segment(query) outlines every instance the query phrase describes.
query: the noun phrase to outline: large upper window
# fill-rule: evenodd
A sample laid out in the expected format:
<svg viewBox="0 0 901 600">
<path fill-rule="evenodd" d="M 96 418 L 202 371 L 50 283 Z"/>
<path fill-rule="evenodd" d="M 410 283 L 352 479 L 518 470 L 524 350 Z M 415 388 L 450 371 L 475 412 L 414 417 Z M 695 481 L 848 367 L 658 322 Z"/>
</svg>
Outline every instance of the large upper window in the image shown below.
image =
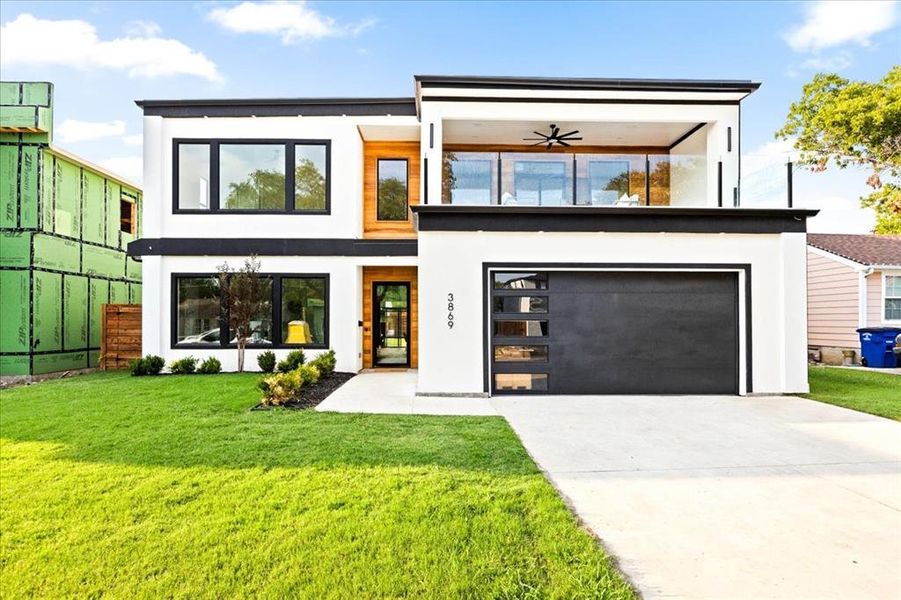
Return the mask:
<svg viewBox="0 0 901 600">
<path fill-rule="evenodd" d="M 443 157 L 442 174 L 442 203 L 447 204 L 476 205 L 486 205 L 496 203 L 496 193 L 497 189 L 495 176 L 497 171 L 496 155 L 490 153 L 446 152 Z"/>
<path fill-rule="evenodd" d="M 901 275 L 884 275 L 884 321 L 901 321 Z"/>
<path fill-rule="evenodd" d="M 408 164 L 406 159 L 378 159 L 377 163 L 378 177 L 377 204 L 377 219 L 391 221 L 407 221 L 408 205 Z"/>
<path fill-rule="evenodd" d="M 328 275 L 259 275 L 263 280 L 263 303 L 250 322 L 251 330 L 248 346 L 265 347 L 306 346 L 313 348 L 328 348 Z M 217 275 L 175 275 L 172 280 L 175 299 L 173 306 L 173 347 L 227 347 L 236 343 L 236 332 L 228 326 L 228 315 Z"/>
<path fill-rule="evenodd" d="M 175 210 L 186 212 L 329 212 L 329 141 L 189 140 L 175 140 Z"/>
</svg>

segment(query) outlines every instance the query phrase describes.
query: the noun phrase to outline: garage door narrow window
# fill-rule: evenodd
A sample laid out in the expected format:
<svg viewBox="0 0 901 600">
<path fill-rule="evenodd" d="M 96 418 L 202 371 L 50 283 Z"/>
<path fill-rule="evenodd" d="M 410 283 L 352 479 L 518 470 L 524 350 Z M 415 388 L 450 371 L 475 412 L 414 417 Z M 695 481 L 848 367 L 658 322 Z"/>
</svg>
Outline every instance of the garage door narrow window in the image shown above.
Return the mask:
<svg viewBox="0 0 901 600">
<path fill-rule="evenodd" d="M 548 390 L 548 375 L 543 373 L 499 373 L 495 375 L 495 386 L 496 390 L 509 391 L 530 391 L 532 392 Z"/>
</svg>

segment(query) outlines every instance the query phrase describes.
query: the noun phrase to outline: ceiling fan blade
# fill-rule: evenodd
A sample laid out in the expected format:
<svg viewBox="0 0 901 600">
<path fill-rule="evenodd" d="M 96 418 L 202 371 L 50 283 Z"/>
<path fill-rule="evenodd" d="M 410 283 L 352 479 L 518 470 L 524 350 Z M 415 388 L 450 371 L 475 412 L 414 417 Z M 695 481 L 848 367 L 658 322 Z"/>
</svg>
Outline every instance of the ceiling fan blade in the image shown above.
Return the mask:
<svg viewBox="0 0 901 600">
<path fill-rule="evenodd" d="M 565 138 L 579 133 L 579 130 L 575 130 L 573 131 L 556 136 L 556 137 L 561 138 Z"/>
<path fill-rule="evenodd" d="M 559 127 L 555 125 L 551 125 L 552 134 L 549 136 L 554 138 L 558 137 L 558 136 L 560 129 Z"/>
<path fill-rule="evenodd" d="M 537 131 L 533 131 L 533 133 L 545 139 L 546 139 L 550 136 L 547 136 L 547 135 Z"/>
<path fill-rule="evenodd" d="M 547 147 L 546 149 L 550 150 L 554 144 L 554 142 L 555 141 L 551 140 L 547 143 Z"/>
<path fill-rule="evenodd" d="M 522 138 L 524 142 L 525 141 L 531 141 L 542 140 L 546 141 L 548 139 L 543 137 L 537 138 L 533 137 L 531 138 Z"/>
<path fill-rule="evenodd" d="M 569 147 L 572 145 L 561 139 L 559 139 L 558 138 L 557 143 L 565 147 Z"/>
<path fill-rule="evenodd" d="M 543 145 L 547 143 L 546 140 L 544 140 L 530 145 L 531 147 Z"/>
</svg>

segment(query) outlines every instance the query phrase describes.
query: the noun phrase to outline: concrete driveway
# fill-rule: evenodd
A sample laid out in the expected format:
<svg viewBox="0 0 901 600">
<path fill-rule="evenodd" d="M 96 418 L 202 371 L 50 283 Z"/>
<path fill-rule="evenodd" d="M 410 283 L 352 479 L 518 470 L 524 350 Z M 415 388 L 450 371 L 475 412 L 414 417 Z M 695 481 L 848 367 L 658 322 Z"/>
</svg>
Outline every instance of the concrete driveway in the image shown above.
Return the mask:
<svg viewBox="0 0 901 600">
<path fill-rule="evenodd" d="M 589 528 L 597 533 L 645 598 L 792 598 L 901 598 L 901 423 L 794 397 L 498 397 L 490 402 L 508 420 L 534 458 Z"/>
</svg>

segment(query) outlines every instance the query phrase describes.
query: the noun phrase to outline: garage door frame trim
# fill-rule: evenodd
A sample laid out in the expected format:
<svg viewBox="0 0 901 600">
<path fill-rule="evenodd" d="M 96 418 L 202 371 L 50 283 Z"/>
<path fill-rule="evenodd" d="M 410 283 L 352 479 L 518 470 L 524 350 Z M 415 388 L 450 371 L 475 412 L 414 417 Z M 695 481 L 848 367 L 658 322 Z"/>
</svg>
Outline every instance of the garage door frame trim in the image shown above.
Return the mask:
<svg viewBox="0 0 901 600">
<path fill-rule="evenodd" d="M 743 273 L 744 290 L 738 290 L 739 295 L 743 295 L 745 328 L 744 344 L 739 343 L 739 365 L 744 364 L 745 370 L 745 394 L 753 393 L 752 350 L 752 273 L 751 264 L 745 263 L 608 263 L 542 262 L 482 262 L 482 276 L 483 334 L 482 338 L 483 370 L 483 392 L 491 394 L 491 337 L 490 333 L 491 309 L 491 289 L 489 276 L 492 271 L 503 270 L 594 271 L 688 271 L 729 271 Z M 742 362 L 740 354 L 745 354 Z"/>
</svg>

